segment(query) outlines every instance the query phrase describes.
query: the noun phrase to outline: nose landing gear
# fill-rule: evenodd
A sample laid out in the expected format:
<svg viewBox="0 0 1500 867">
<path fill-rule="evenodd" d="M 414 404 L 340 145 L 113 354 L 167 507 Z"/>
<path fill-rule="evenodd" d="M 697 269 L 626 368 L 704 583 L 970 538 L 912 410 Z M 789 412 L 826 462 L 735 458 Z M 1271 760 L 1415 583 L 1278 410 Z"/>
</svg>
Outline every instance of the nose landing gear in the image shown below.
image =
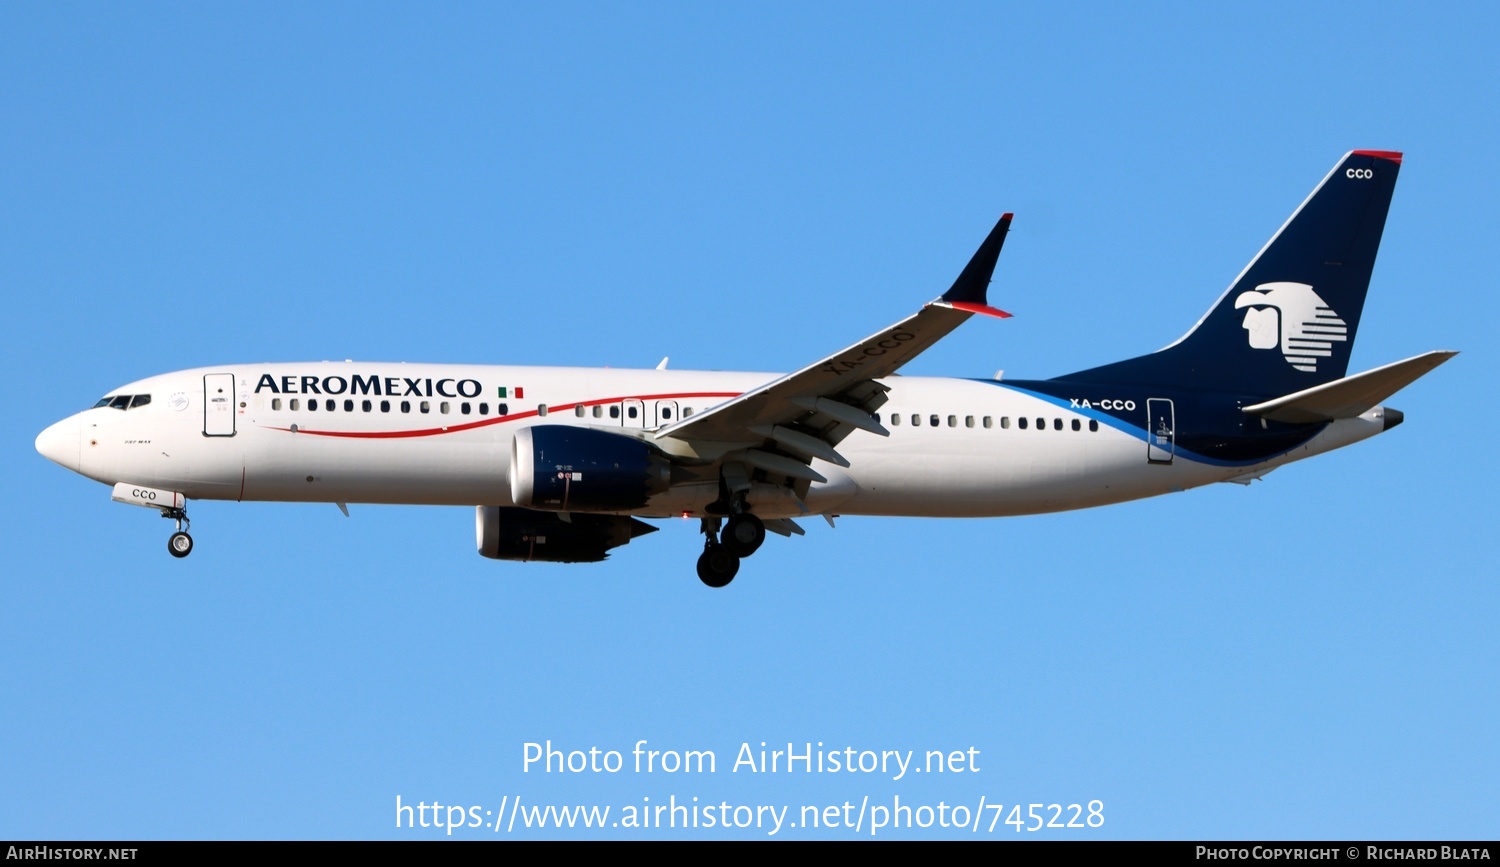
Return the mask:
<svg viewBox="0 0 1500 867">
<path fill-rule="evenodd" d="M 191 552 L 194 544 L 192 538 L 187 531 L 190 525 L 185 508 L 162 509 L 162 517 L 176 520 L 177 530 L 168 538 L 167 549 L 172 556 L 179 559 L 188 556 Z"/>
</svg>

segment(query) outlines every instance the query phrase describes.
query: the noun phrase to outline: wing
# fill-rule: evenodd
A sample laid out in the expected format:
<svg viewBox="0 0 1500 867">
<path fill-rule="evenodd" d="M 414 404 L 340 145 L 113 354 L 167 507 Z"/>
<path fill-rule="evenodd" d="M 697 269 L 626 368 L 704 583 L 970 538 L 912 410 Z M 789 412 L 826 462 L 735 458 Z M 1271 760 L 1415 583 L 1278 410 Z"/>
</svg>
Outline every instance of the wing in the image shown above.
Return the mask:
<svg viewBox="0 0 1500 867">
<path fill-rule="evenodd" d="M 987 305 L 987 290 L 1012 218 L 1009 212 L 1001 217 L 949 290 L 915 314 L 794 373 L 752 389 L 731 400 L 657 431 L 657 437 L 752 449 L 743 456 L 746 463 L 770 473 L 823 482 L 824 478 L 806 465 L 813 456 L 841 466 L 850 464 L 833 448 L 855 428 L 885 436 L 890 433 L 870 415 L 885 402 L 886 387 L 876 380 L 890 375 L 977 313 L 1005 318 L 1011 315 Z"/>
</svg>

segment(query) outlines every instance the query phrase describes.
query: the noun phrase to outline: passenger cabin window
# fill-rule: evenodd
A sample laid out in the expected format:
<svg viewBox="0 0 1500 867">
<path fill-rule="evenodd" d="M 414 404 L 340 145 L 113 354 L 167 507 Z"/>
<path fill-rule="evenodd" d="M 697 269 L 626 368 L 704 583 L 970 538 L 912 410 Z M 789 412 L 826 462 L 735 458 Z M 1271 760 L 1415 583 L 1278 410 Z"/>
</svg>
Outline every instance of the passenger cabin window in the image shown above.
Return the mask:
<svg viewBox="0 0 1500 867">
<path fill-rule="evenodd" d="M 660 411 L 661 418 L 664 420 L 670 420 L 672 414 L 672 410 L 667 407 L 663 407 Z"/>
<path fill-rule="evenodd" d="M 447 401 L 440 402 L 439 409 L 440 413 L 445 414 L 450 414 L 451 403 Z"/>
<path fill-rule="evenodd" d="M 954 415 L 949 415 L 947 418 L 947 423 L 950 428 L 953 428 L 957 426 L 957 417 Z"/>
<path fill-rule="evenodd" d="M 548 408 L 546 404 L 538 404 L 538 416 L 545 417 L 548 413 Z"/>
<path fill-rule="evenodd" d="M 911 426 L 918 427 L 921 425 L 921 418 L 919 414 L 912 413 L 910 417 Z"/>
<path fill-rule="evenodd" d="M 504 403 L 498 403 L 496 409 L 496 414 L 502 416 L 509 415 L 508 404 Z"/>
<path fill-rule="evenodd" d="M 687 407 L 683 409 L 683 416 L 686 417 L 692 416 L 695 410 L 691 407 Z"/>
<path fill-rule="evenodd" d="M 409 401 L 402 401 L 400 404 L 400 411 L 403 413 L 409 413 L 411 410 L 411 405 Z"/>
<path fill-rule="evenodd" d="M 638 417 L 638 408 L 634 406 L 627 407 L 627 415 L 630 419 L 634 419 Z"/>
<path fill-rule="evenodd" d="M 421 401 L 419 404 L 419 409 L 420 413 L 426 414 L 430 412 L 431 407 L 429 401 Z"/>
<path fill-rule="evenodd" d="M 361 407 L 362 411 L 367 413 L 372 411 L 373 406 L 371 401 L 368 399 L 364 399 L 361 403 Z"/>
<path fill-rule="evenodd" d="M 609 417 L 612 419 L 618 419 L 620 415 L 620 408 L 617 406 L 611 406 L 609 409 Z"/>
<path fill-rule="evenodd" d="M 1071 429 L 1074 431 L 1081 431 L 1081 424 L 1080 420 L 1075 418 L 1071 422 Z"/>
<path fill-rule="evenodd" d="M 890 422 L 892 426 L 900 426 L 900 415 L 896 413 L 892 413 L 890 417 Z"/>
<path fill-rule="evenodd" d="M 380 404 L 380 410 L 382 413 L 386 413 L 390 412 L 391 405 L 388 400 L 382 400 Z"/>
<path fill-rule="evenodd" d="M 993 424 L 993 420 L 991 416 L 984 416 L 982 423 L 984 428 L 988 429 L 992 428 Z"/>
<path fill-rule="evenodd" d="M 336 407 L 336 402 L 332 399 L 327 399 L 324 404 L 325 410 L 330 412 L 335 411 Z"/>
<path fill-rule="evenodd" d="M 349 412 L 354 411 L 354 403 L 352 399 L 345 399 L 344 404 L 344 411 Z"/>
<path fill-rule="evenodd" d="M 1046 423 L 1044 418 L 1038 417 L 1036 420 L 1036 425 L 1038 430 L 1046 430 Z"/>
<path fill-rule="evenodd" d="M 467 402 L 463 402 L 460 406 L 460 414 L 467 415 L 471 414 L 471 404 Z"/>
<path fill-rule="evenodd" d="M 592 416 L 595 418 L 601 418 L 603 415 L 603 407 L 600 405 L 596 405 L 592 407 Z"/>
<path fill-rule="evenodd" d="M 1002 429 L 1010 429 L 1010 421 L 1009 417 L 1002 417 L 1000 421 L 1000 425 Z"/>
<path fill-rule="evenodd" d="M 1061 431 L 1063 428 L 1063 420 L 1060 418 L 1055 418 L 1053 421 L 1054 430 Z"/>
<path fill-rule="evenodd" d="M 295 411 L 299 410 L 300 402 L 299 398 L 292 398 L 289 402 L 289 408 L 291 411 Z"/>
<path fill-rule="evenodd" d="M 316 411 L 318 408 L 318 401 L 315 399 L 310 399 L 307 403 L 307 409 L 310 411 Z"/>
<path fill-rule="evenodd" d="M 1099 425 L 1097 420 L 1090 419 L 1089 424 L 1089 429 L 1091 432 L 1095 432 L 1099 430 Z"/>
<path fill-rule="evenodd" d="M 271 409 L 274 411 L 279 411 L 281 408 L 281 402 L 280 398 L 273 398 L 271 402 Z"/>
<path fill-rule="evenodd" d="M 968 428 L 973 428 L 975 425 L 975 418 L 972 416 L 966 416 L 965 421 L 965 426 Z"/>
<path fill-rule="evenodd" d="M 480 415 L 488 415 L 489 411 L 487 402 L 481 402 L 478 406 L 478 410 Z"/>
<path fill-rule="evenodd" d="M 575 407 L 575 416 L 579 418 L 584 418 L 586 414 L 586 408 L 581 404 Z"/>
<path fill-rule="evenodd" d="M 935 414 L 929 416 L 930 426 L 935 427 L 940 426 L 939 416 Z"/>
<path fill-rule="evenodd" d="M 1024 430 L 1028 429 L 1028 419 L 1025 417 L 1020 417 L 1018 420 L 1018 425 L 1019 429 Z"/>
</svg>

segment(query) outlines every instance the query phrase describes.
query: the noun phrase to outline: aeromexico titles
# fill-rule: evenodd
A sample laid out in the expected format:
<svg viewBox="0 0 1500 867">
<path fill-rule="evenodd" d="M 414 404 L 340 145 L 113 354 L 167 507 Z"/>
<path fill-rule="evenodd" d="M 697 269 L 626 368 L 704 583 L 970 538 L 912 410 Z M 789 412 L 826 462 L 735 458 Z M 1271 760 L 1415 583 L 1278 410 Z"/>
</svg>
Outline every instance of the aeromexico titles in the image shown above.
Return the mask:
<svg viewBox="0 0 1500 867">
<path fill-rule="evenodd" d="M 42 431 L 36 449 L 56 463 L 113 487 L 114 500 L 154 508 L 178 523 L 167 548 L 177 558 L 189 554 L 188 499 L 435 504 L 475 506 L 479 553 L 501 560 L 594 561 L 656 527 L 642 519 L 694 517 L 705 539 L 697 574 L 709 586 L 725 586 L 768 534 L 803 535 L 802 519 L 843 515 L 1002 516 L 1091 507 L 1226 481 L 1247 483 L 1280 466 L 1379 434 L 1403 421 L 1383 400 L 1456 354 L 1438 350 L 1348 376 L 1348 365 L 1402 155 L 1360 150 L 1345 155 L 1184 338 L 1157 352 L 1043 381 L 895 376 L 899 368 L 975 314 L 1009 315 L 988 305 L 988 286 L 1012 218 L 1004 214 L 947 292 L 902 321 L 790 374 L 576 368 L 353 363 L 231 365 L 158 375 L 112 390 L 94 406 Z"/>
</svg>

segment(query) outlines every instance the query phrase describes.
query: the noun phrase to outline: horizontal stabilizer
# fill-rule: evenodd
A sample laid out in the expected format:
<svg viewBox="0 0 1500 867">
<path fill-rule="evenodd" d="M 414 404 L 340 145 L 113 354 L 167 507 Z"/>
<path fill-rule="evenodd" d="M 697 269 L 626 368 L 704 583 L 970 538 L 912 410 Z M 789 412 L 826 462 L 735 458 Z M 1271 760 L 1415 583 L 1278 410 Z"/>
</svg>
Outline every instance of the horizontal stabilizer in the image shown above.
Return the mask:
<svg viewBox="0 0 1500 867">
<path fill-rule="evenodd" d="M 1296 424 L 1308 424 L 1357 417 L 1457 354 L 1453 351 L 1433 351 L 1307 389 L 1279 398 L 1242 408 L 1244 412 L 1274 421 Z"/>
</svg>

